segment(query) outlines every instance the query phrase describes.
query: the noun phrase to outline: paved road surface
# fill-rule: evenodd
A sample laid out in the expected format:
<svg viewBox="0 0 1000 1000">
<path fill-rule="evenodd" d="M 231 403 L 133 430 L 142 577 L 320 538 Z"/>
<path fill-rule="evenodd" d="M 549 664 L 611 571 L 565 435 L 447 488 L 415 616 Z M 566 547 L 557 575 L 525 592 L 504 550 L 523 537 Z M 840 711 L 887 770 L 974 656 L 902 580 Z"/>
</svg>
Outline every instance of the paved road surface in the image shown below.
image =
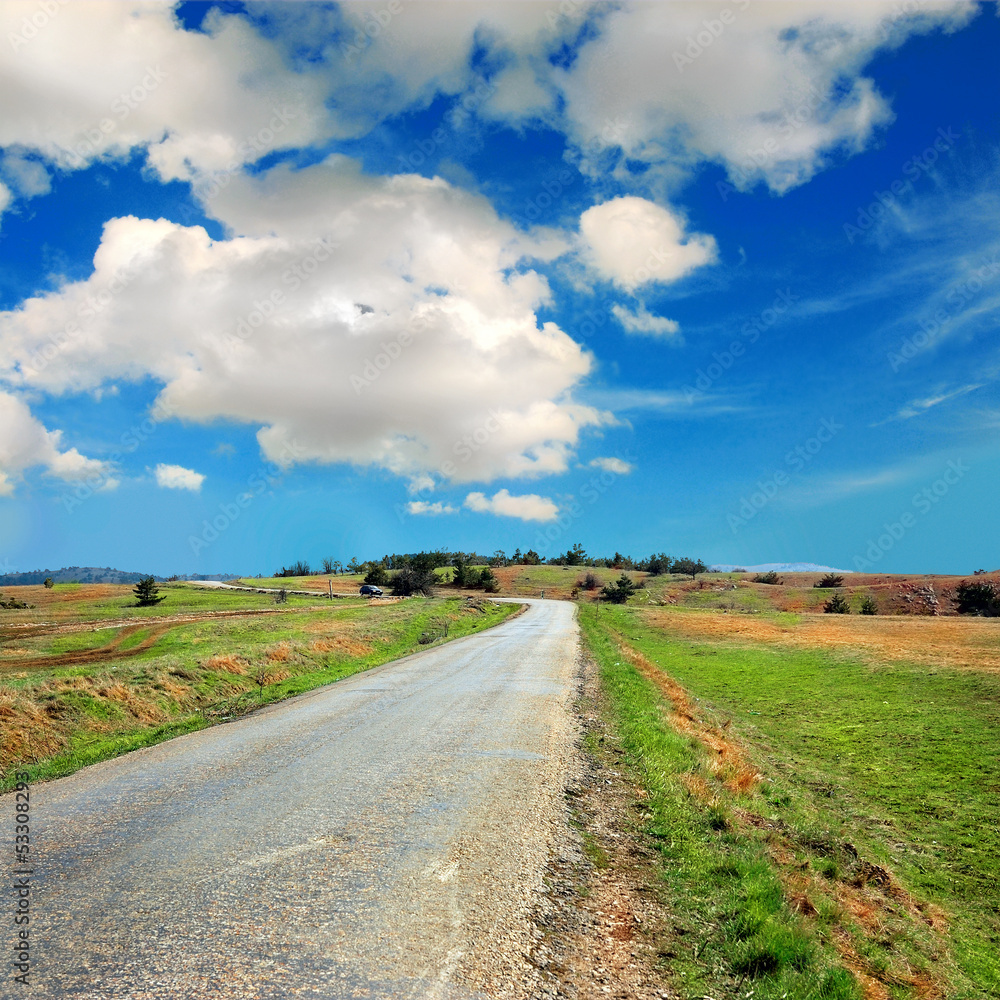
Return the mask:
<svg viewBox="0 0 1000 1000">
<path fill-rule="evenodd" d="M 407 997 L 453 999 L 518 995 L 530 942 L 529 917 L 561 811 L 564 782 L 573 742 L 571 715 L 578 635 L 572 603 L 533 600 L 525 613 L 479 636 L 467 637 L 367 672 L 232 723 L 169 741 L 32 789 L 34 858 L 31 987 L 10 983 L 6 932 L 0 995 L 28 998 L 290 998 Z M 12 840 L 12 804 L 8 795 L 0 800 L 4 842 Z"/>
</svg>

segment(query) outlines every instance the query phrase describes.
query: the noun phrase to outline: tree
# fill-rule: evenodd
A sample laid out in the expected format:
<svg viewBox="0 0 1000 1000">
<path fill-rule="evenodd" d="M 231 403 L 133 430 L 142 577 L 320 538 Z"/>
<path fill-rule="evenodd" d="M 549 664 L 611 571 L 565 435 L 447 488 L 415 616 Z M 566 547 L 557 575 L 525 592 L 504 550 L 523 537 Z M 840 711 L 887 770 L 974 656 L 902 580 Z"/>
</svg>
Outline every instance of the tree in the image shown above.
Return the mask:
<svg viewBox="0 0 1000 1000">
<path fill-rule="evenodd" d="M 623 572 L 618 580 L 613 584 L 606 585 L 601 589 L 601 597 L 611 603 L 620 604 L 624 604 L 635 592 L 635 585 L 631 579 Z"/>
<path fill-rule="evenodd" d="M 510 563 L 505 553 L 502 549 L 496 549 L 490 560 L 490 565 L 494 566 L 505 567 Z"/>
<path fill-rule="evenodd" d="M 419 569 L 412 567 L 404 567 L 393 574 L 390 581 L 393 595 L 405 597 L 418 593 L 428 596 L 432 595 L 433 576 L 431 572 L 425 569 Z"/>
<path fill-rule="evenodd" d="M 54 586 L 54 582 L 51 577 L 47 577 L 44 581 L 44 587 L 47 589 L 52 589 Z"/>
<path fill-rule="evenodd" d="M 489 567 L 484 567 L 479 576 L 478 583 L 486 593 L 495 593 L 499 592 L 500 586 L 497 578 Z"/>
<path fill-rule="evenodd" d="M 354 574 L 360 573 L 363 567 L 363 564 L 359 562 L 355 556 L 352 556 L 346 567 L 349 573 Z"/>
<path fill-rule="evenodd" d="M 389 581 L 389 576 L 383 563 L 369 563 L 364 578 L 364 583 L 380 587 L 385 586 Z"/>
<path fill-rule="evenodd" d="M 843 583 L 843 576 L 835 573 L 827 573 L 818 581 L 814 584 L 814 588 L 821 589 L 827 589 L 840 587 Z"/>
<path fill-rule="evenodd" d="M 824 604 L 824 609 L 826 613 L 843 614 L 850 614 L 850 607 L 845 597 L 841 593 L 836 593 Z"/>
<path fill-rule="evenodd" d="M 165 599 L 164 596 L 159 596 L 159 591 L 153 576 L 149 576 L 141 579 L 135 585 L 133 589 L 137 602 L 137 606 L 153 606 Z"/>
<path fill-rule="evenodd" d="M 521 564 L 526 565 L 539 565 L 541 562 L 541 558 L 539 554 L 533 550 L 529 549 L 521 558 Z"/>
<path fill-rule="evenodd" d="M 452 582 L 454 586 L 458 588 L 475 585 L 470 577 L 474 571 L 471 571 L 462 558 L 457 558 L 454 563 Z"/>
<path fill-rule="evenodd" d="M 863 615 L 878 615 L 878 607 L 876 602 L 870 594 L 864 596 L 860 608 L 860 613 Z"/>
<path fill-rule="evenodd" d="M 964 581 L 956 587 L 956 595 L 955 600 L 959 614 L 964 614 L 989 617 L 995 617 L 1000 616 L 1000 591 L 993 582 L 974 582 Z"/>
<path fill-rule="evenodd" d="M 329 575 L 335 573 L 335 560 L 331 557 L 323 557 L 322 564 L 323 573 Z"/>
<path fill-rule="evenodd" d="M 707 571 L 707 567 L 700 559 L 694 560 L 684 557 L 674 561 L 671 567 L 671 572 L 681 574 L 690 575 L 694 580 L 698 573 Z"/>
<path fill-rule="evenodd" d="M 657 553 L 650 556 L 646 563 L 646 570 L 651 576 L 655 576 L 668 573 L 670 571 L 671 559 L 666 553 Z M 616 559 L 619 554 L 616 553 Z"/>
<path fill-rule="evenodd" d="M 569 566 L 576 566 L 585 563 L 587 559 L 587 555 L 583 547 L 580 543 L 575 543 L 559 561 Z"/>
</svg>

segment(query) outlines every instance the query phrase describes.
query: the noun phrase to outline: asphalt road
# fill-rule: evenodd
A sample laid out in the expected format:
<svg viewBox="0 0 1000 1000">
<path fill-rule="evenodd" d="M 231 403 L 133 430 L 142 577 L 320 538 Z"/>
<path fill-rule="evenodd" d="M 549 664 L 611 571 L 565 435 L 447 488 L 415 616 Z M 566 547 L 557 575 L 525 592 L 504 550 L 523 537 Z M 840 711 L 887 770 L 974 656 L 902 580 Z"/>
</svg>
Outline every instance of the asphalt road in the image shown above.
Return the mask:
<svg viewBox="0 0 1000 1000">
<path fill-rule="evenodd" d="M 147 998 L 426 997 L 452 1000 L 521 995 L 531 941 L 529 916 L 541 890 L 543 867 L 563 814 L 563 790 L 574 741 L 570 709 L 575 683 L 578 635 L 572 603 L 533 600 L 525 613 L 485 633 L 453 641 L 266 709 L 248 718 L 176 739 L 31 788 L 33 863 L 30 987 L 14 984 L 8 974 L 13 926 L 4 918 L 0 995 L 27 998 Z M 12 796 L 0 798 L 4 842 L 13 837 Z"/>
</svg>

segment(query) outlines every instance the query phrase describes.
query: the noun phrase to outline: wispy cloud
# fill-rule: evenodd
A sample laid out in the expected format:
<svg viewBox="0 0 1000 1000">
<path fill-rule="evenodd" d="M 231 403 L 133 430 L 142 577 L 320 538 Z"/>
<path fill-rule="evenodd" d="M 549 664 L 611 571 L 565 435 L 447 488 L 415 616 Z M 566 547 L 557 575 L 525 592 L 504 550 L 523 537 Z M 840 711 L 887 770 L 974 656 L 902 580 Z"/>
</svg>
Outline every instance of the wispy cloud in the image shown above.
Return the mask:
<svg viewBox="0 0 1000 1000">
<path fill-rule="evenodd" d="M 912 400 L 891 416 L 883 420 L 869 425 L 873 428 L 895 421 L 913 419 L 942 404 L 951 400 L 968 394 L 982 387 L 985 383 L 980 382 L 968 385 L 946 392 L 942 390 L 928 397 Z"/>
<path fill-rule="evenodd" d="M 628 474 L 633 471 L 634 466 L 630 463 L 619 458 L 613 457 L 598 457 L 589 462 L 590 467 L 598 468 L 604 471 L 620 475 Z"/>
<path fill-rule="evenodd" d="M 437 516 L 457 513 L 458 508 L 441 502 L 417 501 L 409 501 L 406 506 L 407 511 L 411 514 L 418 515 L 426 515 Z"/>
</svg>

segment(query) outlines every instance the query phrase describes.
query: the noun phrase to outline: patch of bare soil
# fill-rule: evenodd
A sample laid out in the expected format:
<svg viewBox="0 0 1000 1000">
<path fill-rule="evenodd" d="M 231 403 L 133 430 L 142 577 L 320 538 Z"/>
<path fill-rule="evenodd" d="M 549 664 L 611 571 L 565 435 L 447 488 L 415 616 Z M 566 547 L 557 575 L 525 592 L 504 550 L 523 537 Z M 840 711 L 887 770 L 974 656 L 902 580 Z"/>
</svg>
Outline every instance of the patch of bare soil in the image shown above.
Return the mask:
<svg viewBox="0 0 1000 1000">
<path fill-rule="evenodd" d="M 562 998 L 577 1000 L 672 1000 L 676 997 L 657 970 L 658 940 L 662 940 L 667 915 L 658 899 L 654 854 L 642 844 L 634 829 L 637 810 L 642 811 L 645 792 L 631 784 L 614 766 L 614 758 L 622 753 L 599 719 L 595 708 L 599 695 L 596 666 L 586 657 L 578 717 L 582 732 L 593 736 L 606 750 L 598 755 L 582 753 L 577 771 L 567 788 L 567 828 L 548 866 L 549 895 L 535 919 L 537 943 L 531 957 L 540 979 L 531 999 Z"/>
</svg>

